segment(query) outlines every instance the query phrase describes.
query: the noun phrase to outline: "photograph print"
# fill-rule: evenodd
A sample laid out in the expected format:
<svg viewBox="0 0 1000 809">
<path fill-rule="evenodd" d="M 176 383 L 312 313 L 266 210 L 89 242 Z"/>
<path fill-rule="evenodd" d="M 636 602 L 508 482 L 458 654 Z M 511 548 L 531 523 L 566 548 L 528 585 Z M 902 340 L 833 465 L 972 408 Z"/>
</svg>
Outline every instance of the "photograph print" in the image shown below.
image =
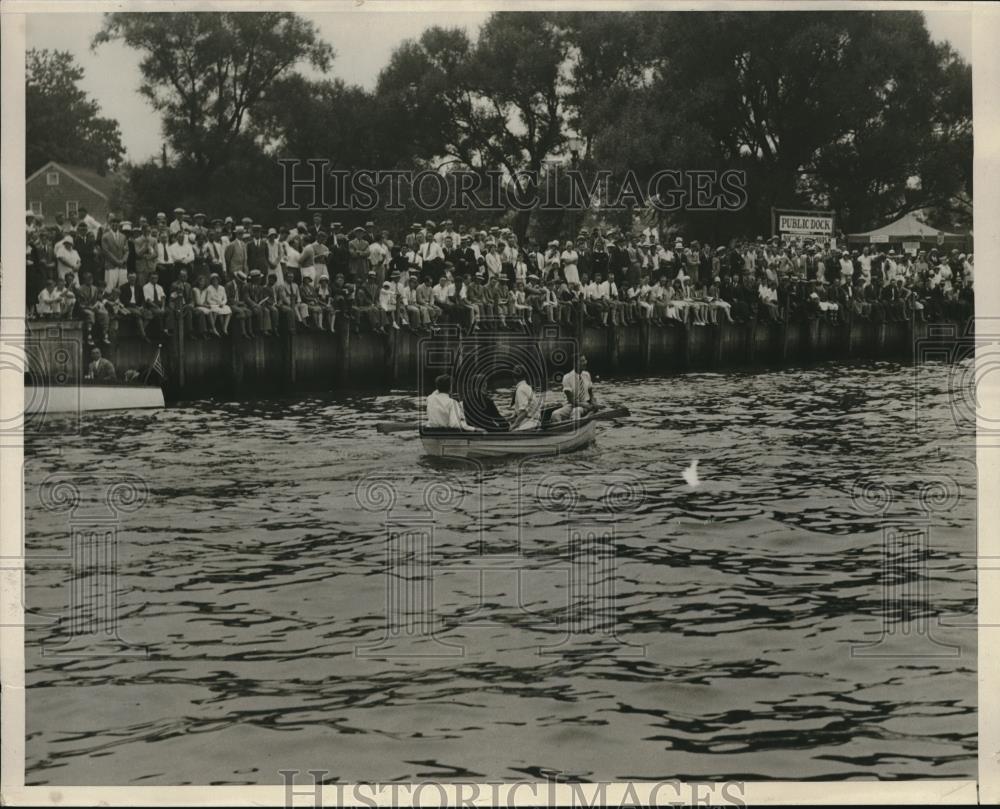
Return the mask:
<svg viewBox="0 0 1000 809">
<path fill-rule="evenodd" d="M 972 10 L 942 4 L 934 10 L 495 10 L 465 6 L 409 12 L 371 4 L 296 10 L 40 11 L 25 14 L 25 264 L 4 267 L 5 297 L 24 288 L 24 784 L 29 787 L 283 786 L 288 800 L 311 802 L 315 785 L 523 784 L 518 800 L 547 804 L 550 786 L 657 785 L 659 802 L 697 804 L 696 781 L 711 785 L 715 805 L 746 806 L 753 782 L 973 782 L 978 776 L 976 353 L 973 228 Z"/>
</svg>

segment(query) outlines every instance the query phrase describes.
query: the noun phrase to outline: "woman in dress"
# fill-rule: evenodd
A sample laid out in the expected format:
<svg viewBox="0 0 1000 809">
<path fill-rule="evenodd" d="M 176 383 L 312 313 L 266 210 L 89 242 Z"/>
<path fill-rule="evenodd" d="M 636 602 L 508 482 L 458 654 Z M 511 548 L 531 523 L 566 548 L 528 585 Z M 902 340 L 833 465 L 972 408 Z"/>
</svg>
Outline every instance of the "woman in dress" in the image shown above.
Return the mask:
<svg viewBox="0 0 1000 809">
<path fill-rule="evenodd" d="M 221 335 L 228 335 L 229 324 L 231 317 L 232 311 L 228 304 L 228 298 L 224 287 L 220 285 L 220 279 L 218 274 L 214 273 L 210 275 L 210 282 L 206 292 L 206 302 L 211 312 L 221 323 Z"/>
<path fill-rule="evenodd" d="M 304 280 L 307 277 L 312 277 L 313 281 L 316 282 L 316 269 L 315 265 L 308 268 L 308 273 L 300 268 L 300 260 L 302 249 L 302 241 L 296 230 L 292 233 L 284 244 L 283 253 L 283 263 L 285 271 L 290 270 L 293 277 L 300 277 Z"/>
<path fill-rule="evenodd" d="M 208 282 L 207 276 L 203 274 L 198 277 L 197 282 L 192 291 L 194 300 L 194 312 L 195 318 L 201 321 L 196 331 L 201 334 L 211 334 L 215 336 L 220 336 L 215 324 L 215 315 L 207 300 Z M 207 330 L 205 326 L 206 320 L 208 324 Z"/>
<path fill-rule="evenodd" d="M 580 280 L 577 263 L 579 256 L 575 249 L 572 241 L 566 241 L 565 248 L 560 257 L 562 268 L 563 276 L 570 288 L 580 284 Z"/>
</svg>

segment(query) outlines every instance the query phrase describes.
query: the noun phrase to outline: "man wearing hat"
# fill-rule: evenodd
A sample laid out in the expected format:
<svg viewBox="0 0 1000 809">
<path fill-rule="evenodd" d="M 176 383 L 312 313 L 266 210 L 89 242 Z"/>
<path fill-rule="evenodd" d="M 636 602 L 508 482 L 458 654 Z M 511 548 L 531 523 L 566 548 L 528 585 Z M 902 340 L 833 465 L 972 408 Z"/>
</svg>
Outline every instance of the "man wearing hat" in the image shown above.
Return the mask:
<svg viewBox="0 0 1000 809">
<path fill-rule="evenodd" d="M 252 339 L 253 335 L 251 327 L 251 308 L 249 292 L 248 276 L 245 271 L 241 270 L 233 274 L 233 278 L 225 284 L 226 299 L 239 329 L 240 335 L 246 339 Z"/>
<path fill-rule="evenodd" d="M 442 275 L 445 259 L 442 245 L 435 238 L 430 228 L 424 232 L 424 240 L 420 245 L 419 249 L 422 271 L 436 281 Z M 429 221 L 430 226 L 434 223 Z"/>
<path fill-rule="evenodd" d="M 331 235 L 327 242 L 328 254 L 326 258 L 326 264 L 330 275 L 335 278 L 339 274 L 347 276 L 350 271 L 350 252 L 348 244 L 349 240 L 344 233 L 342 223 L 334 222 L 331 226 Z"/>
<path fill-rule="evenodd" d="M 126 263 L 128 258 L 128 246 L 126 237 L 121 231 L 117 215 L 110 213 L 108 229 L 104 233 L 101 240 L 101 252 L 105 269 L 105 283 L 108 290 L 116 289 L 123 285 L 127 279 Z"/>
<path fill-rule="evenodd" d="M 178 231 L 183 230 L 183 218 L 185 214 L 184 208 L 176 207 L 173 212 L 174 217 L 169 224 L 169 230 L 172 238 Z"/>
<path fill-rule="evenodd" d="M 368 252 L 369 267 L 376 272 L 376 280 L 381 282 L 385 279 L 391 255 L 390 249 L 386 245 L 383 233 L 377 233 L 369 245 Z"/>
<path fill-rule="evenodd" d="M 226 247 L 224 253 L 225 266 L 228 274 L 232 276 L 239 270 L 249 275 L 252 268 L 249 267 L 247 246 L 244 240 L 245 234 L 243 225 L 235 226 L 233 240 Z M 263 271 L 258 270 L 261 274 L 263 279 Z"/>
<path fill-rule="evenodd" d="M 316 235 L 322 230 L 324 230 L 322 219 L 322 214 L 317 212 L 312 215 L 312 223 L 308 230 L 308 234 L 311 238 L 310 241 L 315 241 Z M 302 236 L 306 236 L 304 223 L 299 223 L 303 231 Z"/>
<path fill-rule="evenodd" d="M 140 228 L 140 233 L 133 241 L 135 253 L 135 271 L 139 282 L 145 284 L 149 277 L 157 268 L 157 238 L 150 233 L 149 224 L 142 224 Z"/>
<path fill-rule="evenodd" d="M 207 238 L 201 249 L 201 257 L 209 272 L 218 274 L 222 278 L 227 278 L 227 269 L 225 261 L 225 254 L 226 248 L 221 241 L 220 229 L 214 228 L 207 233 Z"/>
<path fill-rule="evenodd" d="M 413 223 L 405 237 L 406 251 L 417 251 L 422 241 L 420 234 L 421 226 L 417 223 Z"/>
<path fill-rule="evenodd" d="M 369 270 L 369 243 L 365 236 L 365 230 L 361 227 L 355 227 L 351 232 L 352 237 L 348 244 L 349 258 L 349 271 L 355 278 L 362 279 L 367 277 Z M 381 287 L 381 278 L 377 283 Z"/>
<path fill-rule="evenodd" d="M 270 336 L 278 332 L 279 324 L 279 315 L 269 286 L 265 285 L 263 273 L 255 269 L 248 273 L 249 285 L 247 292 L 247 302 L 253 327 L 250 333 L 256 332 L 265 336 Z"/>
<path fill-rule="evenodd" d="M 268 261 L 267 246 L 266 242 L 262 235 L 262 226 L 258 223 L 251 224 L 251 238 L 246 244 L 247 262 L 249 269 L 258 269 L 267 277 L 272 271 Z"/>
</svg>

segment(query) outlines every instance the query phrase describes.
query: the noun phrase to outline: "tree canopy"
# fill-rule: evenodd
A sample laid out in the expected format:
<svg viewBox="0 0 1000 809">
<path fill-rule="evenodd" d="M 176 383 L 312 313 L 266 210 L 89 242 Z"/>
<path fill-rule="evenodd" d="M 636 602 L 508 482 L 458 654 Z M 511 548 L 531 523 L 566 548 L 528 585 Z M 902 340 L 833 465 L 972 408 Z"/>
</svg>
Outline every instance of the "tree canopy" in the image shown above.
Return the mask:
<svg viewBox="0 0 1000 809">
<path fill-rule="evenodd" d="M 162 116 L 164 134 L 178 156 L 211 173 L 228 159 L 254 110 L 279 78 L 287 75 L 302 61 L 326 72 L 335 54 L 331 46 L 320 40 L 314 24 L 290 12 L 174 13 L 151 14 L 119 12 L 106 14 L 103 27 L 93 40 L 93 48 L 116 39 L 144 54 L 140 66 L 142 81 L 140 91 Z"/>
<path fill-rule="evenodd" d="M 78 86 L 85 73 L 69 52 L 31 49 L 26 53 L 26 168 L 30 174 L 51 160 L 84 166 L 102 172 L 120 165 L 125 153 L 118 123 L 114 120 L 100 116 L 100 106 Z"/>
</svg>

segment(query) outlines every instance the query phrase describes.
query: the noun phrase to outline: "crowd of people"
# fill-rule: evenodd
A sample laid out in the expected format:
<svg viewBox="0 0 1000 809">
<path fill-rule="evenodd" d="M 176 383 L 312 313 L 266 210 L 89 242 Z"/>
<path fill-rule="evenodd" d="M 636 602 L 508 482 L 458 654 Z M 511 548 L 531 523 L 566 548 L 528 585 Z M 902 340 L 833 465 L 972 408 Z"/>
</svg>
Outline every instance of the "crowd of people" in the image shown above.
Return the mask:
<svg viewBox="0 0 1000 809">
<path fill-rule="evenodd" d="M 605 326 L 645 322 L 659 326 L 697 326 L 762 319 L 778 322 L 790 317 L 895 321 L 971 315 L 974 257 L 952 250 L 839 249 L 828 242 L 805 238 L 735 239 L 715 247 L 675 235 L 665 239 L 652 228 L 633 233 L 614 228 L 582 229 L 574 240 L 520 241 L 509 228 L 475 229 L 451 221 L 414 223 L 405 234 L 393 234 L 370 221 L 351 230 L 318 214 L 293 226 L 267 226 L 247 218 L 210 218 L 180 209 L 130 222 L 112 214 L 103 225 L 81 208 L 79 215 L 45 226 L 27 211 L 26 289 L 29 317 L 82 320 L 89 345 L 111 344 L 121 320 L 132 319 L 144 338 L 168 336 L 181 327 L 191 339 L 211 339 L 229 334 L 275 336 L 299 330 L 335 332 L 343 328 L 384 333 L 400 329 L 431 333 L 448 321 L 468 331 L 518 329 L 540 322 Z"/>
</svg>

